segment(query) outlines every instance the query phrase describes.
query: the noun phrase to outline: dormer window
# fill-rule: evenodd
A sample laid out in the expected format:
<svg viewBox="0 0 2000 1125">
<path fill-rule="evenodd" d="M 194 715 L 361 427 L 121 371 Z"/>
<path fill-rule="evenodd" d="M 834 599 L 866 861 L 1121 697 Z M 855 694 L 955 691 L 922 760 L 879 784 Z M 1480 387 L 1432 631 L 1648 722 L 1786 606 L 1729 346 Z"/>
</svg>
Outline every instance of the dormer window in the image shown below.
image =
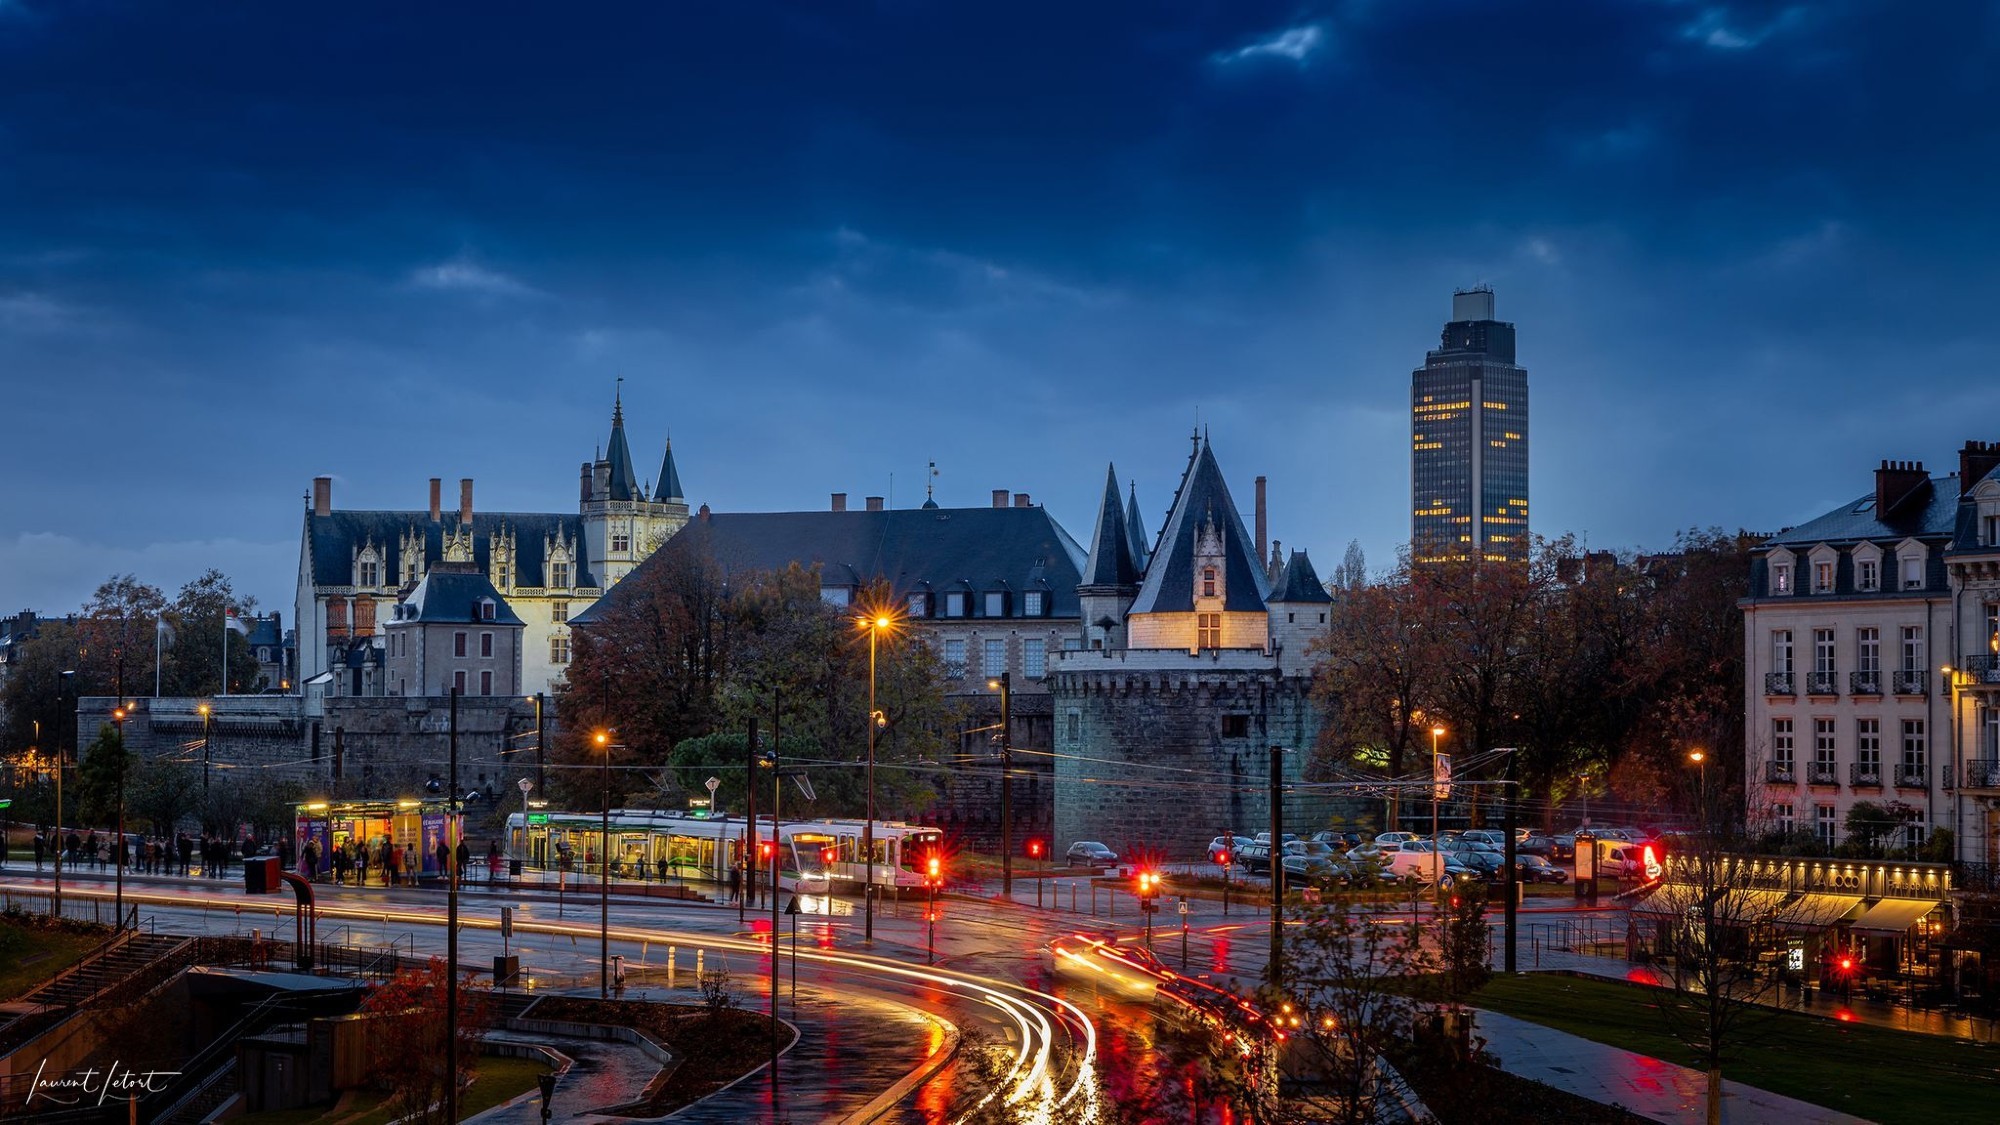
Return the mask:
<svg viewBox="0 0 2000 1125">
<path fill-rule="evenodd" d="M 1023 612 L 1024 616 L 1031 617 L 1040 617 L 1045 614 L 1046 594 L 1041 591 L 1029 591 L 1024 594 L 1025 602 Z"/>
<path fill-rule="evenodd" d="M 1792 565 L 1787 562 L 1771 564 L 1770 591 L 1773 595 L 1788 595 L 1792 593 L 1793 586 L 1792 579 Z"/>
<path fill-rule="evenodd" d="M 984 594 L 984 605 L 983 616 L 991 618 L 999 618 L 1007 616 L 1007 595 L 1005 591 L 990 591 Z"/>
<path fill-rule="evenodd" d="M 1833 592 L 1835 568 L 1834 563 L 1829 560 L 1813 562 L 1813 593 L 1818 594 L 1825 594 Z"/>
<path fill-rule="evenodd" d="M 492 621 L 496 619 L 496 603 L 491 599 L 482 599 L 479 604 L 479 619 L 483 621 Z"/>
<path fill-rule="evenodd" d="M 1870 558 L 1856 560 L 1857 588 L 1862 591 L 1875 591 L 1879 589 L 1879 560 Z"/>
<path fill-rule="evenodd" d="M 548 585 L 557 588 L 567 588 L 571 586 L 571 568 L 568 559 L 557 559 L 551 561 L 549 569 Z"/>
<path fill-rule="evenodd" d="M 908 615 L 913 618 L 927 618 L 929 614 L 929 596 L 924 593 L 914 593 L 909 596 L 908 603 Z"/>
<path fill-rule="evenodd" d="M 1216 585 L 1217 573 L 1214 567 L 1203 568 L 1202 575 L 1202 596 L 1211 598 L 1216 596 Z"/>
<path fill-rule="evenodd" d="M 962 592 L 951 592 L 946 595 L 945 608 L 945 616 L 949 618 L 962 618 L 967 616 L 967 594 Z"/>
<path fill-rule="evenodd" d="M 1906 590 L 1923 588 L 1924 583 L 1924 559 L 1920 556 L 1911 555 L 1901 558 L 1901 588 Z"/>
</svg>

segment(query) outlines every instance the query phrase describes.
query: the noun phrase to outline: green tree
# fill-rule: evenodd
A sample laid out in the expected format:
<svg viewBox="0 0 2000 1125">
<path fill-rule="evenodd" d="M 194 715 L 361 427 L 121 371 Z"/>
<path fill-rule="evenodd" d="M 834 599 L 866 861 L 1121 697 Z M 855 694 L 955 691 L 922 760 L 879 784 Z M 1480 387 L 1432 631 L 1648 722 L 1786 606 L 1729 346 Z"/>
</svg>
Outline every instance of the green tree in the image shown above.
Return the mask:
<svg viewBox="0 0 2000 1125">
<path fill-rule="evenodd" d="M 85 750 L 77 767 L 77 814 L 83 823 L 107 826 L 116 822 L 121 789 L 130 777 L 133 759 L 115 725 L 106 724 Z"/>
<path fill-rule="evenodd" d="M 1415 751 L 1426 744 L 1426 713 L 1432 706 L 1437 661 L 1431 605 L 1419 599 L 1406 561 L 1380 583 L 1344 589 L 1333 605 L 1329 632 L 1316 643 L 1315 693 L 1329 717 L 1317 752 L 1322 768 L 1338 761 L 1380 771 L 1389 778 L 1404 777 L 1414 764 Z M 1395 827 L 1399 819 L 1401 792 L 1392 788 L 1387 794 L 1384 827 Z"/>
<path fill-rule="evenodd" d="M 201 697 L 217 694 L 222 685 L 223 645 L 228 644 L 229 693 L 253 693 L 265 687 L 247 635 L 227 627 L 229 611 L 234 610 L 246 627 L 255 609 L 255 599 L 235 595 L 230 578 L 213 568 L 183 586 L 166 615 L 173 637 L 164 654 L 163 689 L 167 695 Z"/>
<path fill-rule="evenodd" d="M 171 836 L 182 817 L 198 814 L 201 782 L 198 769 L 181 762 L 165 759 L 156 759 L 138 765 L 134 771 L 127 800 L 128 816 L 148 825 L 154 835 Z"/>
<path fill-rule="evenodd" d="M 19 655 L 0 684 L 0 749 L 20 763 L 25 752 L 34 751 L 33 760 L 52 759 L 58 747 L 76 736 L 71 726 L 75 694 L 91 694 L 90 679 L 81 671 L 66 688 L 61 672 L 81 669 L 82 645 L 77 627 L 70 622 L 50 621 L 41 623 L 36 638 L 20 647 Z"/>
</svg>

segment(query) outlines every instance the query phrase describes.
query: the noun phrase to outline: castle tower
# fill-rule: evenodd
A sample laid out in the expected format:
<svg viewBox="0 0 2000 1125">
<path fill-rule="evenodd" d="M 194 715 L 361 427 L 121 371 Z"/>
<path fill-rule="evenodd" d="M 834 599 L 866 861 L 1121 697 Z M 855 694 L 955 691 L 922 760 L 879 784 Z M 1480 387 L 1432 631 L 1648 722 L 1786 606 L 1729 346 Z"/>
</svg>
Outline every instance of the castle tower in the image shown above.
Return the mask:
<svg viewBox="0 0 2000 1125">
<path fill-rule="evenodd" d="M 1202 440 L 1192 457 L 1126 622 L 1129 648 L 1200 650 L 1266 648 L 1269 585 L 1257 553 L 1207 441 Z"/>
<path fill-rule="evenodd" d="M 1084 649 L 1113 650 L 1125 647 L 1125 618 L 1139 587 L 1141 568 L 1133 553 L 1135 518 L 1130 522 L 1117 492 L 1115 465 L 1110 467 L 1090 550 L 1079 586 Z"/>
<path fill-rule="evenodd" d="M 602 457 L 584 468 L 581 510 L 585 531 L 585 550 L 590 570 L 609 588 L 626 575 L 688 521 L 689 513 L 669 439 L 658 484 L 650 495 L 637 479 L 624 424 L 621 392 L 615 396 L 611 432 Z"/>
<path fill-rule="evenodd" d="M 1283 567 L 1268 603 L 1270 643 L 1282 674 L 1288 676 L 1309 676 L 1315 659 L 1311 647 L 1314 640 L 1327 633 L 1332 599 L 1304 550 L 1294 550 Z"/>
</svg>

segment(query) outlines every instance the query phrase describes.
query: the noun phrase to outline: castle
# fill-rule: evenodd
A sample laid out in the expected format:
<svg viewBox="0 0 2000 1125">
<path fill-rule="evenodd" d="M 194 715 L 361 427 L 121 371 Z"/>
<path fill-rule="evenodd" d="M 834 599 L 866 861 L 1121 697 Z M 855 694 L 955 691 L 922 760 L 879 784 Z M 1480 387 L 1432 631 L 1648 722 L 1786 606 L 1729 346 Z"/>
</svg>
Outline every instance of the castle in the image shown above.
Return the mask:
<svg viewBox="0 0 2000 1125">
<path fill-rule="evenodd" d="M 527 694 L 551 692 L 570 660 L 569 619 L 591 605 L 687 522 L 689 514 L 669 439 L 656 482 L 640 484 L 625 433 L 621 396 L 615 398 L 610 437 L 600 457 L 582 463 L 578 514 L 475 512 L 472 479 L 462 479 L 457 510 L 444 510 L 441 478 L 430 478 L 428 510 L 342 510 L 332 507 L 332 477 L 317 477 L 304 522 L 296 599 L 298 680 L 336 697 L 402 694 L 390 673 L 385 628 L 394 618 L 395 606 L 440 564 L 482 575 L 495 595 L 520 618 L 523 631 L 510 675 L 499 678 Z"/>
<path fill-rule="evenodd" d="M 1269 825 L 1272 748 L 1276 746 L 1286 831 L 1324 827 L 1337 802 L 1298 788 L 1321 724 L 1311 697 L 1312 643 L 1328 632 L 1331 599 L 1303 550 L 1264 561 L 1263 479 L 1258 479 L 1257 540 L 1251 540 L 1206 438 L 1198 436 L 1165 525 L 1149 550 L 1136 512 L 1120 501 L 1114 468 L 1106 486 L 1078 593 L 1082 619 L 1081 643 L 1056 654 L 1049 680 L 1054 716 L 1056 854 L 1076 840 L 1101 840 L 1122 854 L 1182 858 L 1199 856 L 1207 839 L 1218 834 L 1255 833 Z"/>
</svg>

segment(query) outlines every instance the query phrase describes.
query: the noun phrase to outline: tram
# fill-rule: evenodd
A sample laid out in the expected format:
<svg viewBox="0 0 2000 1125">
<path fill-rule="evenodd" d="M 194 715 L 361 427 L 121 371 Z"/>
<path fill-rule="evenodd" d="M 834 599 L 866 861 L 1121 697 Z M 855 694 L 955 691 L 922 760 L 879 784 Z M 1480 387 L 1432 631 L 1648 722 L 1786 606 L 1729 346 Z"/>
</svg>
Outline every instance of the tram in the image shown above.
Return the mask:
<svg viewBox="0 0 2000 1125">
<path fill-rule="evenodd" d="M 515 812 L 506 817 L 510 851 L 532 869 L 598 873 L 607 854 L 614 878 L 726 882 L 731 867 L 740 865 L 752 828 L 744 817 L 702 817 L 679 811 L 614 809 L 609 814 L 611 843 L 607 850 L 603 840 L 603 814 L 580 812 Z M 865 825 L 863 820 L 786 820 L 777 829 L 781 887 L 806 895 L 858 890 L 872 869 L 861 860 Z M 939 829 L 898 822 L 876 821 L 873 832 L 875 855 L 871 878 L 879 890 L 923 886 L 920 865 L 943 840 Z M 754 831 L 760 846 L 759 871 L 766 871 L 773 830 L 771 818 L 760 817 Z"/>
</svg>

